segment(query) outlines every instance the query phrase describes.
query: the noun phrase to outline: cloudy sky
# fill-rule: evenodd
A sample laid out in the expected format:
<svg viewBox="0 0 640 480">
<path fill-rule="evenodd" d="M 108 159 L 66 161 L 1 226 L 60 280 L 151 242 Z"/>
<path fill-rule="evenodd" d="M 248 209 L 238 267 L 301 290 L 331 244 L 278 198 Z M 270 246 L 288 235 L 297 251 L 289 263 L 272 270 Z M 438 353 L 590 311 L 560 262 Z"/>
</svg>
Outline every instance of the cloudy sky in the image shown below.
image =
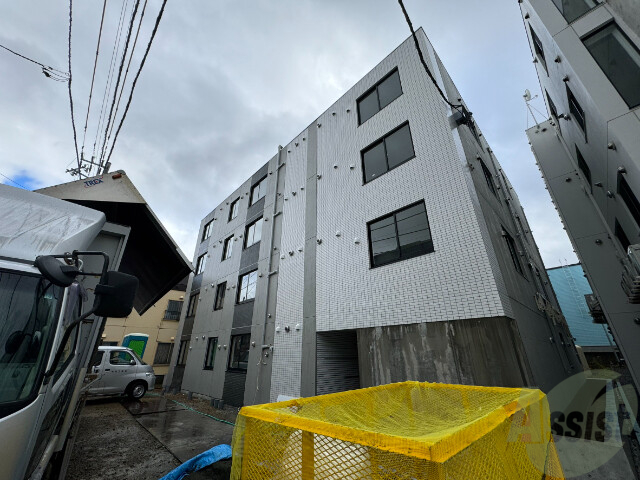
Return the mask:
<svg viewBox="0 0 640 480">
<path fill-rule="evenodd" d="M 216 0 L 169 0 L 111 160 L 114 169 L 124 169 L 189 258 L 193 256 L 200 220 L 277 151 L 278 144 L 286 144 L 410 34 L 396 0 Z M 539 87 L 517 2 L 513 0 L 405 0 L 415 27 L 423 26 L 520 197 L 547 267 L 577 261 L 536 167 L 524 131 L 528 122 L 522 94 L 526 88 L 539 95 Z M 65 169 L 74 165 L 75 157 L 67 85 L 44 77 L 39 67 L 0 49 L 0 182 L 11 184 L 7 177 L 30 189 L 71 181 Z M 108 0 L 89 121 L 84 143 L 84 126 L 103 1 L 74 2 L 72 54 L 73 93 L 78 141 L 88 157 L 105 133 L 98 125 L 121 10 L 127 24 L 135 0 Z M 67 70 L 68 3 L 60 0 L 0 1 L 0 44 L 60 70 Z M 161 0 L 149 0 L 118 118 L 124 108 L 130 85 L 149 38 Z M 545 112 L 540 96 L 532 105 Z"/>
</svg>

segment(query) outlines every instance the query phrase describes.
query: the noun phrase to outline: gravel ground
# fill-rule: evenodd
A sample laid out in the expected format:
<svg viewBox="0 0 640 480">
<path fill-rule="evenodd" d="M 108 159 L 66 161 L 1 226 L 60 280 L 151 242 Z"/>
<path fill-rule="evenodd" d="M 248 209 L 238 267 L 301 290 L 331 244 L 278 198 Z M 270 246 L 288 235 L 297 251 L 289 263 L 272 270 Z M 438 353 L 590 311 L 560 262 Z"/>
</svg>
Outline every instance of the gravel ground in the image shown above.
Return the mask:
<svg viewBox="0 0 640 480">
<path fill-rule="evenodd" d="M 66 478 L 70 480 L 93 480 L 158 479 L 181 464 L 175 457 L 128 413 L 117 398 L 88 401 L 81 414 L 80 426 L 72 454 Z"/>
</svg>

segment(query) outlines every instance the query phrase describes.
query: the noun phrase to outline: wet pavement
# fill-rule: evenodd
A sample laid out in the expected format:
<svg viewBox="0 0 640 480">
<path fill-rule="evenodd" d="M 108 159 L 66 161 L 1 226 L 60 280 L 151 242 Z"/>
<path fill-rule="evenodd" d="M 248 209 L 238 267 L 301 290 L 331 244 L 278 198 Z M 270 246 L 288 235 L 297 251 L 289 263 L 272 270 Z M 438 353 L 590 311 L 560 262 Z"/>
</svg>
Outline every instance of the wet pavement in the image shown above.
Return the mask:
<svg viewBox="0 0 640 480">
<path fill-rule="evenodd" d="M 224 444 L 231 444 L 233 430 L 233 426 L 217 421 L 193 411 L 162 397 L 145 397 L 139 401 L 126 401 L 122 403 L 129 412 L 135 416 L 136 421 L 150 433 L 170 451 L 177 458 L 183 462 L 217 445 Z"/>
<path fill-rule="evenodd" d="M 222 411 L 209 406 L 207 402 L 184 399 L 183 406 L 165 397 L 147 395 L 140 400 L 132 400 L 115 397 L 89 400 L 82 411 L 80 428 L 71 460 L 67 477 L 70 480 L 135 479 L 158 479 L 187 460 L 219 444 L 231 444 L 233 426 L 220 422 L 189 409 L 189 407 L 231 420 L 235 417 L 235 412 L 226 409 Z M 212 479 L 229 479 L 232 460 L 225 460 L 189 475 L 189 479 L 197 480 Z"/>
</svg>

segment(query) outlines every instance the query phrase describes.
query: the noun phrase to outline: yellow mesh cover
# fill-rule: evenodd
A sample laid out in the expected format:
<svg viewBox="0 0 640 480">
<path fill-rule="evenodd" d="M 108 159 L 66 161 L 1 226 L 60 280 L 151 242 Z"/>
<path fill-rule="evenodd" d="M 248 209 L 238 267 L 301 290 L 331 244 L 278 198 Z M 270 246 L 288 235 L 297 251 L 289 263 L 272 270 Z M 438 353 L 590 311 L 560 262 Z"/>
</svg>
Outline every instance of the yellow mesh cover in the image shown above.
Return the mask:
<svg viewBox="0 0 640 480">
<path fill-rule="evenodd" d="M 235 480 L 272 479 L 282 480 L 341 479 L 409 480 L 454 479 L 564 479 L 563 473 L 550 432 L 548 403 L 545 395 L 539 390 L 404 382 L 383 386 L 243 408 L 239 414 L 233 436 L 233 462 L 231 478 Z"/>
</svg>

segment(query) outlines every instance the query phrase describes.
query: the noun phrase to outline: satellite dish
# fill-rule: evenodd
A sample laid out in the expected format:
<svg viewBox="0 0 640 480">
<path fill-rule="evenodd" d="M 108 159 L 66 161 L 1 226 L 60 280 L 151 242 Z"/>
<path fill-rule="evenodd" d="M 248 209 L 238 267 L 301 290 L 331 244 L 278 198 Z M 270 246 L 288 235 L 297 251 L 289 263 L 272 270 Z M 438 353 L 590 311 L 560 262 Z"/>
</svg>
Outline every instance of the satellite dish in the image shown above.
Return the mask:
<svg viewBox="0 0 640 480">
<path fill-rule="evenodd" d="M 527 88 L 523 96 L 526 102 L 530 101 L 532 98 L 530 91 Z"/>
</svg>

